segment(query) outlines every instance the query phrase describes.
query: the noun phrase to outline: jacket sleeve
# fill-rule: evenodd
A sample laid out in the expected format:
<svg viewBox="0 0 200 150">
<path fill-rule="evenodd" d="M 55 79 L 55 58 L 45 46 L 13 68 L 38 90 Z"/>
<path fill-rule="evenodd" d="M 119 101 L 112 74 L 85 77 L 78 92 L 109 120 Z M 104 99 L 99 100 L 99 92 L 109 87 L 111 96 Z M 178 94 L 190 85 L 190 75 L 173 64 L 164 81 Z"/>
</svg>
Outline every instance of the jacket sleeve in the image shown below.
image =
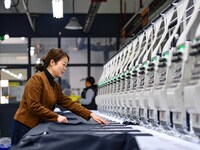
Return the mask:
<svg viewBox="0 0 200 150">
<path fill-rule="evenodd" d="M 36 76 L 33 76 L 28 83 L 25 89 L 26 95 L 26 100 L 28 109 L 32 114 L 36 115 L 40 118 L 44 120 L 52 121 L 56 121 L 58 116 L 58 114 L 52 111 L 41 104 L 41 97 L 43 89 L 43 84 L 42 79 Z"/>
<path fill-rule="evenodd" d="M 57 104 L 69 110 L 77 115 L 82 117 L 83 118 L 87 120 L 91 119 L 90 118 L 91 111 L 82 106 L 76 102 L 74 102 L 71 100 L 72 99 L 62 93 L 61 87 L 58 84 L 58 90 L 57 88 L 58 95 Z"/>
</svg>

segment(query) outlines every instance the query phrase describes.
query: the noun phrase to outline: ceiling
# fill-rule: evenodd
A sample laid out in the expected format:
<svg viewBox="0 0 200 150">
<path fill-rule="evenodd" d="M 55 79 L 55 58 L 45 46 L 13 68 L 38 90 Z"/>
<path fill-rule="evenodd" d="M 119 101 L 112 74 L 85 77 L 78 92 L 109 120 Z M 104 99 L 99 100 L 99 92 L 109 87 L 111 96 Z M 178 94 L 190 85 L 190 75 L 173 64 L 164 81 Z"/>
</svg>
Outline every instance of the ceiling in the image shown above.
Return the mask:
<svg viewBox="0 0 200 150">
<path fill-rule="evenodd" d="M 139 10 L 142 1 L 142 5 L 144 6 L 148 5 L 149 2 L 154 0 L 100 0 L 63 0 L 63 8 L 64 14 L 87 14 L 85 24 L 83 30 L 86 33 L 88 33 L 93 23 L 94 17 L 95 19 L 96 14 L 123 14 L 121 15 L 128 14 L 133 14 Z M 0 0 L 0 14 L 25 14 L 26 12 L 31 27 L 34 32 L 36 31 L 34 23 L 32 20 L 32 16 L 34 15 L 43 14 L 52 14 L 52 0 L 11 0 L 12 4 L 10 9 L 5 9 L 4 4 L 4 0 Z M 74 4 L 74 11 L 73 8 L 73 2 Z M 140 6 L 139 5 L 140 2 Z"/>
<path fill-rule="evenodd" d="M 120 26 L 119 30 L 126 31 L 126 37 L 131 36 L 138 32 L 162 11 L 166 6 L 170 4 L 173 0 L 63 0 L 63 8 L 64 14 L 77 14 L 84 14 L 86 17 L 83 30 L 84 33 L 89 33 L 91 27 L 96 14 L 119 14 L 121 26 Z M 32 19 L 34 15 L 38 17 L 38 14 L 52 14 L 53 19 L 52 8 L 52 0 L 12 0 L 12 7 L 7 10 L 4 6 L 4 0 L 0 0 L 0 14 L 27 14 L 28 20 L 33 32 L 36 31 L 34 23 Z M 141 25 L 143 20 L 142 15 L 145 11 L 143 10 L 147 10 L 149 17 L 145 24 Z M 124 20 L 126 18 L 125 14 L 129 14 L 129 19 Z M 23 2 L 25 2 L 26 6 L 23 5 Z M 74 3 L 74 12 L 73 9 L 73 1 Z M 55 19 L 56 20 L 64 20 L 62 19 Z M 25 11 L 26 8 L 29 11 Z"/>
<path fill-rule="evenodd" d="M 98 11 L 98 13 L 102 13 L 106 14 L 113 13 L 120 13 L 120 1 L 123 3 L 123 8 L 124 8 L 126 4 L 126 13 L 134 13 L 138 8 L 139 4 L 139 0 L 103 0 L 107 2 L 101 2 L 101 5 Z M 26 3 L 27 1 L 27 5 L 30 13 L 46 13 L 48 14 L 52 13 L 52 6 L 51 4 L 52 0 L 25 0 Z M 25 13 L 22 2 L 22 0 L 12 0 L 12 5 L 16 4 L 17 5 L 10 8 L 12 9 L 6 10 L 4 7 L 4 0 L 0 0 L 0 13 Z M 81 13 L 85 14 L 88 13 L 89 7 L 91 3 L 92 0 L 74 0 L 75 9 L 75 13 Z M 64 13 L 71 13 L 73 12 L 72 8 L 72 4 L 73 0 L 63 0 L 64 9 Z M 144 3 L 145 3 L 153 0 L 145 0 Z M 18 2 L 18 6 L 17 4 Z"/>
</svg>

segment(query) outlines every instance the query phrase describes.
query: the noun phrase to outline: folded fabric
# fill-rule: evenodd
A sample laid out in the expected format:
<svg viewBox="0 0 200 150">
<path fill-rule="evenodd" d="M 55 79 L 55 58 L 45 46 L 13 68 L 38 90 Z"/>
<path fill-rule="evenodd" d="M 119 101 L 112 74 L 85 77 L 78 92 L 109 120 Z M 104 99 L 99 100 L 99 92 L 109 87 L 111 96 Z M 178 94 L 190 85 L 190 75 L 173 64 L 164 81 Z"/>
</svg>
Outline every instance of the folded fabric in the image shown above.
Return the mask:
<svg viewBox="0 0 200 150">
<path fill-rule="evenodd" d="M 88 134 L 84 135 L 55 134 L 53 135 L 50 134 L 37 136 L 29 136 L 20 141 L 21 142 L 17 145 L 12 147 L 11 150 L 45 150 L 43 149 L 52 150 L 57 150 L 55 149 L 62 150 L 139 150 L 139 148 L 135 139 L 135 138 L 130 135 L 125 133 L 126 134 L 113 134 L 101 136 L 89 135 Z"/>
<path fill-rule="evenodd" d="M 52 122 L 48 127 L 47 132 L 53 134 L 51 133 L 55 133 L 60 132 L 60 133 L 65 132 L 76 132 L 74 131 L 81 132 L 86 132 L 84 131 L 91 132 L 140 132 L 139 130 L 135 130 L 130 127 L 124 126 L 126 125 L 116 124 L 112 125 L 96 124 L 86 124 L 82 122 L 73 122 L 65 124 L 55 123 L 57 122 Z"/>
</svg>

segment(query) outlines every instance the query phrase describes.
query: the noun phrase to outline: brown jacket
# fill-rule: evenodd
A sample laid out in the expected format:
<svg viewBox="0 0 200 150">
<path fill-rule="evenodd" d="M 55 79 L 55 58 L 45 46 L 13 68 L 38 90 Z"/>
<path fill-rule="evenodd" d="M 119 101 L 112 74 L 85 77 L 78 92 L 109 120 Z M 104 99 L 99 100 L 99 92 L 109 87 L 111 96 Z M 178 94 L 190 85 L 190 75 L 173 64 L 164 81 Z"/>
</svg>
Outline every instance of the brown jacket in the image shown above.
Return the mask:
<svg viewBox="0 0 200 150">
<path fill-rule="evenodd" d="M 66 108 L 67 109 L 89 121 L 91 112 L 77 103 L 71 101 L 71 99 L 63 94 L 60 86 L 57 82 L 54 87 L 54 88 L 51 86 L 44 72 L 40 72 L 32 76 L 26 84 L 20 105 L 14 117 L 14 119 L 26 125 L 31 128 L 35 127 L 37 125 L 41 122 L 45 120 L 52 121 L 56 121 L 58 116 L 59 115 L 51 110 L 53 107 L 55 103 Z"/>
</svg>

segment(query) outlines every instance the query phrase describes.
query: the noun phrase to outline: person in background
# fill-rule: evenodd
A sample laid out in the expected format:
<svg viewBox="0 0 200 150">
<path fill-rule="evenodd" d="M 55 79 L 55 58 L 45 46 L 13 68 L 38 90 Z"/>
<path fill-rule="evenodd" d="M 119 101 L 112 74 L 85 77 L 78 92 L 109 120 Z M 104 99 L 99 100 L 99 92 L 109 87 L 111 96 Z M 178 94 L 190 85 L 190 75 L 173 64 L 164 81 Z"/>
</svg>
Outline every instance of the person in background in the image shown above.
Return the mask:
<svg viewBox="0 0 200 150">
<path fill-rule="evenodd" d="M 95 84 L 95 80 L 91 75 L 89 78 L 88 76 L 85 80 L 85 87 L 87 88 L 84 88 L 81 94 L 81 99 L 79 100 L 82 105 L 83 106 L 87 108 L 88 109 L 93 110 L 97 110 L 97 106 L 95 102 L 95 98 L 97 94 L 97 85 Z"/>
<path fill-rule="evenodd" d="M 43 64 L 40 64 L 36 67 L 39 71 L 32 76 L 27 82 L 25 86 L 20 105 L 14 116 L 14 120 L 12 130 L 12 134 L 11 141 L 12 145 L 16 145 L 25 134 L 32 128 L 33 128 L 43 121 L 56 121 L 60 123 L 69 123 L 66 117 L 58 114 L 53 111 L 56 104 L 61 106 L 78 115 L 87 120 L 91 118 L 98 123 L 103 124 L 110 124 L 100 117 L 96 115 L 89 110 L 83 107 L 77 103 L 72 101 L 69 97 L 63 94 L 61 87 L 54 79 L 62 77 L 65 71 L 70 58 L 65 52 L 59 48 L 57 49 L 51 49 L 43 60 Z"/>
</svg>

